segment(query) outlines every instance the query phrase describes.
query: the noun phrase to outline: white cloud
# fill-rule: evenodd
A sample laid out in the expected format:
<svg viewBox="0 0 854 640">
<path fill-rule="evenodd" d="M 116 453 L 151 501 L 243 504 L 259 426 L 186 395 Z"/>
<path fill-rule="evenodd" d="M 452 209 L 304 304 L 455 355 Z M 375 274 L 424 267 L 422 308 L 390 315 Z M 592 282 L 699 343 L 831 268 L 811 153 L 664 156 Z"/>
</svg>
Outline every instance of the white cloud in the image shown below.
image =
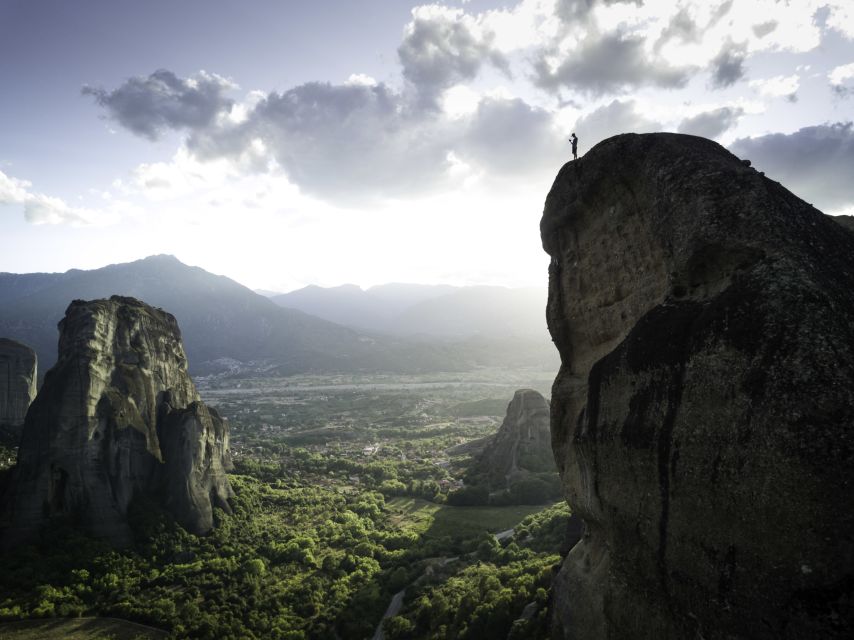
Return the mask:
<svg viewBox="0 0 854 640">
<path fill-rule="evenodd" d="M 7 175 L 0 170 L 0 204 L 19 204 L 24 202 L 28 196 L 28 190 L 31 185 L 28 181 L 20 180 Z"/>
<path fill-rule="evenodd" d="M 854 63 L 841 65 L 834 68 L 828 75 L 832 90 L 840 97 L 844 98 L 854 93 L 854 67 Z"/>
<path fill-rule="evenodd" d="M 623 133 L 648 133 L 663 129 L 663 123 L 649 117 L 636 101 L 630 100 L 613 100 L 608 104 L 600 107 L 578 119 L 575 124 L 574 129 L 579 139 L 579 153 L 585 152 L 597 143 L 609 137 Z"/>
<path fill-rule="evenodd" d="M 836 67 L 827 75 L 832 85 L 840 85 L 849 79 L 854 78 L 854 63 L 849 63 L 851 64 L 841 65 Z"/>
<path fill-rule="evenodd" d="M 52 225 L 57 224 L 88 225 L 97 224 L 102 217 L 102 213 L 89 209 L 70 206 L 61 199 L 40 194 L 30 194 L 23 202 L 25 219 L 35 225 L 48 224 Z"/>
<path fill-rule="evenodd" d="M 749 82 L 750 86 L 758 91 L 762 96 L 775 98 L 776 97 L 791 97 L 795 95 L 800 85 L 800 76 L 797 74 L 786 76 L 776 76 L 771 78 L 754 80 Z"/>
<path fill-rule="evenodd" d="M 424 104 L 431 104 L 442 90 L 462 81 L 474 78 L 484 64 L 489 63 L 508 72 L 508 64 L 502 53 L 494 46 L 495 33 L 479 18 L 473 17 L 461 9 L 455 9 L 439 5 L 424 5 L 412 9 L 412 19 L 405 27 L 403 40 L 398 50 L 404 76 L 417 90 Z"/>
<path fill-rule="evenodd" d="M 137 193 L 160 202 L 205 193 L 215 184 L 251 176 L 283 176 L 300 194 L 340 206 L 359 207 L 395 199 L 420 198 L 433 192 L 494 178 L 523 180 L 544 174 L 565 158 L 568 130 L 576 129 L 584 146 L 624 131 L 680 130 L 710 137 L 740 134 L 752 121 L 741 116 L 763 110 L 759 97 L 793 96 L 801 83 L 799 73 L 751 80 L 754 101 L 748 104 L 740 79 L 750 80 L 751 59 L 757 52 L 805 52 L 819 44 L 823 27 L 842 14 L 837 2 L 822 12 L 823 0 L 782 3 L 774 0 L 643 0 L 522 0 L 506 7 L 478 12 L 469 5 L 456 8 L 434 4 L 414 7 L 398 50 L 403 83 L 391 85 L 357 72 L 341 84 L 310 82 L 280 92 L 252 92 L 236 103 L 226 96 L 235 85 L 217 75 L 200 73 L 185 79 L 165 70 L 127 81 L 114 90 L 89 90 L 112 118 L 138 134 L 153 138 L 168 129 L 186 133 L 181 153 L 169 162 L 141 165 L 130 179 Z M 703 85 L 724 89 L 718 100 L 697 99 Z M 495 92 L 496 69 L 507 74 L 499 79 L 513 91 Z M 615 99 L 630 91 L 633 99 Z"/>
<path fill-rule="evenodd" d="M 826 21 L 827 26 L 838 31 L 844 36 L 849 39 L 854 39 L 854 7 L 849 0 L 834 0 L 836 1 L 826 3 L 828 10 L 828 15 Z"/>
<path fill-rule="evenodd" d="M 344 84 L 347 86 L 367 86 L 369 87 L 376 86 L 378 83 L 376 79 L 368 75 L 359 73 L 361 74 L 351 74 Z"/>
<path fill-rule="evenodd" d="M 457 85 L 444 92 L 441 99 L 442 111 L 452 118 L 458 118 L 470 115 L 476 111 L 481 98 L 479 94 L 465 85 Z"/>
<path fill-rule="evenodd" d="M 27 181 L 14 178 L 0 171 L 0 205 L 22 205 L 25 220 L 33 224 L 61 224 L 66 223 L 78 226 L 106 224 L 115 221 L 115 216 L 107 212 L 83 207 L 73 207 L 69 205 L 62 199 L 30 191 L 31 183 Z"/>
</svg>

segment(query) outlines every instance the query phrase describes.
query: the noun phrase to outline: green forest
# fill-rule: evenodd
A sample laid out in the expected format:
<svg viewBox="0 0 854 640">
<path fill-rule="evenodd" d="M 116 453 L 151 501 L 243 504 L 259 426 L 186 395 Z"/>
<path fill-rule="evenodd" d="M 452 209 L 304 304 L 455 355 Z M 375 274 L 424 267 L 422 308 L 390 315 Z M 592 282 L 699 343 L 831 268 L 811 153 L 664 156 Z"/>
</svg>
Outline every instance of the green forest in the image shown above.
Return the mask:
<svg viewBox="0 0 854 640">
<path fill-rule="evenodd" d="M 217 509 L 215 529 L 206 537 L 189 534 L 153 505 L 137 499 L 130 514 L 136 542 L 128 549 L 115 549 L 75 528 L 72 522 L 47 530 L 41 540 L 0 558 L 0 617 L 5 622 L 26 619 L 106 617 L 140 623 L 175 638 L 244 639 L 372 638 L 380 625 L 384 638 L 544 638 L 549 609 L 548 590 L 564 549 L 569 509 L 562 503 L 459 506 L 453 497 L 470 459 L 447 454 L 450 448 L 493 434 L 501 420 L 497 414 L 503 402 L 479 396 L 485 391 L 479 384 L 406 385 L 380 390 L 350 383 L 323 390 L 320 402 L 309 401 L 318 390 L 267 389 L 261 395 L 251 380 L 214 392 L 201 381 L 202 392 L 217 402 L 231 423 L 235 467 L 229 479 L 235 492 L 231 515 Z M 512 395 L 512 381 L 489 391 Z M 133 637 L 163 637 L 136 629 Z M 383 617 L 396 598 L 398 608 Z"/>
</svg>

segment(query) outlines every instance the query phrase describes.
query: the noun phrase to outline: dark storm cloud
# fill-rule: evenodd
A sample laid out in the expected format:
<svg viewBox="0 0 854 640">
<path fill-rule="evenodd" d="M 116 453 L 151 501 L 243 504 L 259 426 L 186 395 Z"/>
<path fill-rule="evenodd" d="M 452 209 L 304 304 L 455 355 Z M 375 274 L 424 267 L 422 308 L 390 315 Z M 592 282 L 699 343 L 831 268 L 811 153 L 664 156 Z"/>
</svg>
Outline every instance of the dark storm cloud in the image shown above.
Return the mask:
<svg viewBox="0 0 854 640">
<path fill-rule="evenodd" d="M 113 91 L 85 86 L 82 90 L 83 95 L 92 95 L 98 104 L 106 109 L 108 116 L 137 135 L 154 140 L 166 129 L 199 129 L 209 126 L 220 113 L 229 112 L 233 102 L 223 94 L 234 86 L 222 77 L 202 72 L 191 78 L 180 78 L 169 70 L 159 70 L 146 77 L 132 77 Z"/>
<path fill-rule="evenodd" d="M 591 30 L 576 50 L 572 51 L 554 69 L 547 59 L 554 55 L 555 51 L 543 51 L 534 62 L 534 82 L 546 90 L 557 91 L 564 88 L 596 95 L 603 95 L 622 92 L 634 87 L 651 86 L 666 88 L 677 88 L 685 85 L 689 78 L 689 69 L 672 66 L 660 56 L 651 56 L 646 52 L 644 38 L 617 33 L 600 34 Z"/>
<path fill-rule="evenodd" d="M 575 131 L 579 138 L 579 150 L 588 150 L 597 143 L 616 134 L 631 132 L 636 133 L 646 133 L 660 130 L 663 125 L 659 122 L 649 119 L 640 112 L 633 101 L 625 101 L 613 100 L 612 102 L 599 108 L 578 120 L 575 125 Z"/>
<path fill-rule="evenodd" d="M 403 68 L 404 77 L 416 87 L 424 101 L 431 102 L 443 90 L 461 81 L 474 78 L 484 64 L 490 63 L 509 74 L 509 68 L 504 56 L 493 47 L 494 34 L 483 30 L 469 17 L 462 12 L 441 7 L 425 7 L 413 11 L 413 19 L 407 26 L 404 38 L 397 51 Z"/>
<path fill-rule="evenodd" d="M 718 55 L 713 58 L 711 62 L 711 84 L 712 88 L 720 89 L 728 87 L 732 85 L 742 78 L 745 74 L 744 63 L 746 56 L 746 46 L 742 44 L 738 45 L 731 42 L 726 42 L 722 47 Z"/>
<path fill-rule="evenodd" d="M 730 150 L 740 157 L 751 160 L 754 167 L 766 173 L 768 177 L 777 180 L 800 197 L 826 212 L 854 206 L 854 130 L 851 122 L 805 127 L 791 134 L 773 134 L 752 138 L 739 139 L 730 146 Z"/>
<path fill-rule="evenodd" d="M 678 127 L 679 132 L 713 139 L 737 124 L 738 118 L 745 112 L 739 107 L 723 107 L 701 113 L 697 115 L 683 120 Z"/>
</svg>

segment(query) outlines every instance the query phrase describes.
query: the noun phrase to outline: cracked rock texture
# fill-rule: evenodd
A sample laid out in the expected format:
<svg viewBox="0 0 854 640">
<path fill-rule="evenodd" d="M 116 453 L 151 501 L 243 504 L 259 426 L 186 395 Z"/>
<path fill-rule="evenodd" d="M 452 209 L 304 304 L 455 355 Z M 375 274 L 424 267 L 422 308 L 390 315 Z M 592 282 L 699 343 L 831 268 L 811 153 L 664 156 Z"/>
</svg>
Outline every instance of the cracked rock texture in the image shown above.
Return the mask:
<svg viewBox="0 0 854 640">
<path fill-rule="evenodd" d="M 563 361 L 552 392 L 551 423 L 553 445 L 568 503 L 587 523 L 584 538 L 569 552 L 554 586 L 555 635 L 565 639 L 838 638 L 854 636 L 854 511 L 851 507 L 854 472 L 854 235 L 712 141 L 678 134 L 625 135 L 608 139 L 561 169 L 547 198 L 541 228 L 543 247 L 551 255 L 548 324 Z"/>
<path fill-rule="evenodd" d="M 18 342 L 0 337 L 0 425 L 15 427 L 22 425 L 28 409 L 37 392 L 37 360 L 35 352 L 27 346 Z"/>
<path fill-rule="evenodd" d="M 531 389 L 522 389 L 516 391 L 509 405 L 502 425 L 481 454 L 474 469 L 474 475 L 482 475 L 486 477 L 492 490 L 506 488 L 517 478 L 532 472 L 555 472 L 555 466 L 551 446 L 549 422 L 549 402 L 538 392 Z"/>
<path fill-rule="evenodd" d="M 189 375 L 179 328 L 173 316 L 132 298 L 114 296 L 108 300 L 73 301 L 59 325 L 60 332 L 58 362 L 49 372 L 28 414 L 5 508 L 6 544 L 14 544 L 38 532 L 43 525 L 54 519 L 68 519 L 120 545 L 133 539 L 125 516 L 134 497 L 141 494 L 164 506 L 189 532 L 204 533 L 213 528 L 213 505 L 229 510 L 228 501 L 232 494 L 225 471 L 231 466 L 227 426 L 214 410 L 203 405 Z"/>
</svg>

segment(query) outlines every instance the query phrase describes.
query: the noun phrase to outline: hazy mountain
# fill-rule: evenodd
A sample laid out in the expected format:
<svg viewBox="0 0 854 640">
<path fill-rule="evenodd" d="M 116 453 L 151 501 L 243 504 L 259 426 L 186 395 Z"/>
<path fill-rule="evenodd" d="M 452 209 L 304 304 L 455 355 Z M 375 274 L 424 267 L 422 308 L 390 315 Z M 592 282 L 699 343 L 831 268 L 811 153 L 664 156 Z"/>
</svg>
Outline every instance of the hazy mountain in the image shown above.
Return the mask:
<svg viewBox="0 0 854 640">
<path fill-rule="evenodd" d="M 355 328 L 365 328 L 383 331 L 393 315 L 392 306 L 353 284 L 346 284 L 337 287 L 327 288 L 311 285 L 289 293 L 271 297 L 274 302 L 282 307 L 296 309 L 327 320 Z"/>
<path fill-rule="evenodd" d="M 405 336 L 419 335 L 463 338 L 474 336 L 500 337 L 521 336 L 547 336 L 544 311 L 547 294 L 546 289 L 528 288 L 515 289 L 483 286 L 465 287 L 417 285 L 395 283 L 372 287 L 365 291 L 351 284 L 327 288 L 312 285 L 290 293 L 273 297 L 273 301 L 284 307 L 296 309 L 350 327 Z"/>
<path fill-rule="evenodd" d="M 105 298 L 115 294 L 134 297 L 173 313 L 179 322 L 192 373 L 198 374 L 236 369 L 283 374 L 310 371 L 333 371 L 378 370 L 403 372 L 469 369 L 478 366 L 552 366 L 557 358 L 547 336 L 540 340 L 503 343 L 478 338 L 461 342 L 370 336 L 294 309 L 284 308 L 227 277 L 214 275 L 200 268 L 187 266 L 171 256 L 160 255 L 129 263 L 113 265 L 91 271 L 73 270 L 59 274 L 0 274 L 0 335 L 29 345 L 38 353 L 42 373 L 55 362 L 58 336 L 57 326 L 71 300 Z"/>
<path fill-rule="evenodd" d="M 349 329 L 311 317 L 299 311 L 281 308 L 234 281 L 182 263 L 172 256 L 160 255 L 134 262 L 114 265 L 90 271 L 72 270 L 62 274 L 0 274 L 0 335 L 24 342 L 36 349 L 44 372 L 56 359 L 57 324 L 71 300 L 103 298 L 116 294 L 134 297 L 164 309 L 176 316 L 183 334 L 190 365 L 196 372 L 218 367 L 214 361 L 229 358 L 242 362 L 267 361 L 287 371 L 343 366 L 348 359 L 367 349 L 357 333 Z"/>
<path fill-rule="evenodd" d="M 282 295 L 281 291 L 274 291 L 263 289 L 254 289 L 253 291 L 258 294 L 268 298 L 271 298 L 275 296 Z"/>
<path fill-rule="evenodd" d="M 400 333 L 421 334 L 444 336 L 463 336 L 476 335 L 492 337 L 509 336 L 547 336 L 545 313 L 547 294 L 546 289 L 526 288 L 514 289 L 481 286 L 462 288 L 452 293 L 425 301 L 410 307 L 396 318 L 395 330 Z"/>
<path fill-rule="evenodd" d="M 398 283 L 389 283 L 368 288 L 367 292 L 372 296 L 384 302 L 392 314 L 398 314 L 417 304 L 455 292 L 460 288 L 449 285 L 429 285 Z"/>
</svg>

